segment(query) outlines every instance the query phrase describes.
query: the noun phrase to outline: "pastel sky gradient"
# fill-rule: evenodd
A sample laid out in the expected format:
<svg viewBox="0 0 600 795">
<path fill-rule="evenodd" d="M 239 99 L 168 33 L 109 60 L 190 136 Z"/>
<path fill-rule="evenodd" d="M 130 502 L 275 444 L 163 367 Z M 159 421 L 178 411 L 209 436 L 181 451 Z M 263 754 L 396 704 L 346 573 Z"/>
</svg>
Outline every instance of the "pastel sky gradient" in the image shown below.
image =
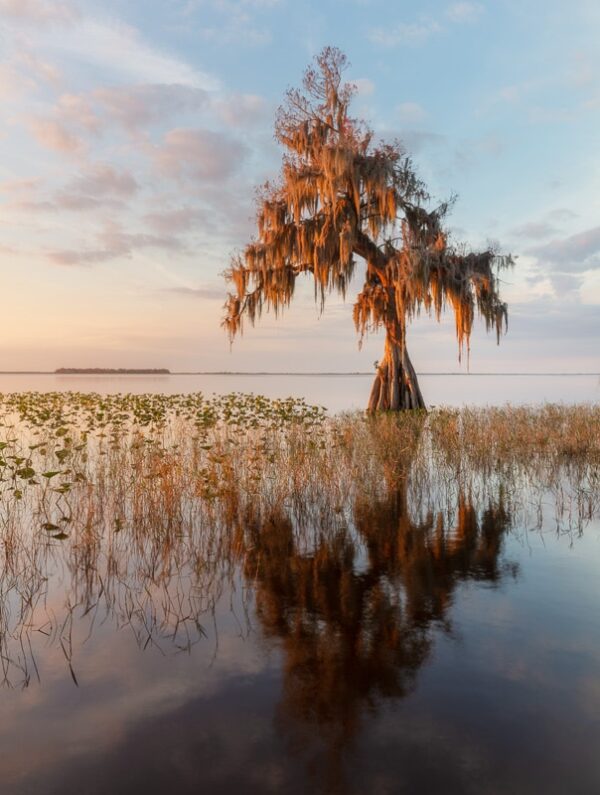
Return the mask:
<svg viewBox="0 0 600 795">
<path fill-rule="evenodd" d="M 232 353 L 220 324 L 225 288 L 221 275 L 230 257 L 252 235 L 254 187 L 278 172 L 280 153 L 272 135 L 273 115 L 287 87 L 298 84 L 308 62 L 326 43 L 341 47 L 352 61 L 347 77 L 359 87 L 353 112 L 368 119 L 379 136 L 403 139 L 436 198 L 459 194 L 451 222 L 455 235 L 477 248 L 492 240 L 518 257 L 516 268 L 504 276 L 503 294 L 509 303 L 509 331 L 499 347 L 479 329 L 472 342 L 471 371 L 600 371 L 600 7 L 598 0 L 431 0 L 391 3 L 387 0 L 102 0 L 0 0 L 0 285 L 0 370 L 51 369 L 62 366 L 168 367 L 174 370 L 370 370 L 382 347 L 382 338 L 371 337 L 359 352 L 351 318 L 352 300 L 331 299 L 320 317 L 308 283 L 287 315 L 277 322 L 269 316 L 235 343 Z M 417 371 L 459 371 L 452 323 L 422 318 L 410 330 L 409 345 Z"/>
</svg>

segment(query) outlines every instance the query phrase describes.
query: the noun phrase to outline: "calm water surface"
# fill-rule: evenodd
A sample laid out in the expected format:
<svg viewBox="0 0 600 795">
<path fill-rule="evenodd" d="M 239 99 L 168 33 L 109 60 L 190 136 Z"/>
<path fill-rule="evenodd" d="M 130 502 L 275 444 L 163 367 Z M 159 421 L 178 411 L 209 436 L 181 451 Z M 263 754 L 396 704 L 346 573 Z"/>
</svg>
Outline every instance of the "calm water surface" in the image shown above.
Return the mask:
<svg viewBox="0 0 600 795">
<path fill-rule="evenodd" d="M 114 376 L 34 374 L 0 374 L 0 392 L 43 391 L 60 391 L 65 390 L 106 393 L 115 392 L 163 392 L 169 394 L 196 392 L 215 393 L 250 392 L 276 398 L 292 396 L 306 398 L 307 402 L 327 407 L 332 412 L 364 408 L 368 401 L 372 380 L 371 375 L 214 375 Z M 579 403 L 600 400 L 600 375 L 558 376 L 554 375 L 424 375 L 418 376 L 427 405 L 461 406 L 467 404 L 479 405 L 526 404 L 545 402 Z"/>
<path fill-rule="evenodd" d="M 0 695 L 0 765 L 5 793 L 321 793 L 597 793 L 600 789 L 600 576 L 600 524 L 587 522 L 583 532 L 559 533 L 550 523 L 540 530 L 512 524 L 510 515 L 495 507 L 478 512 L 466 501 L 441 543 L 439 518 L 416 524 L 408 520 L 401 495 L 359 509 L 354 530 L 332 534 L 307 553 L 287 522 L 252 529 L 205 579 L 177 556 L 175 547 L 131 552 L 123 567 L 118 555 L 97 582 L 93 550 L 83 547 L 48 568 L 51 586 L 37 619 L 19 638 L 29 671 L 10 668 Z M 5 666 L 10 649 L 2 648 Z M 65 604 L 73 610 L 65 620 Z"/>
<path fill-rule="evenodd" d="M 31 538 L 18 552 L 19 514 L 8 516 L 1 538 L 6 566 L 0 573 L 0 764 L 2 792 L 17 795 L 152 793 L 352 793 L 544 793 L 593 795 L 600 790 L 600 522 L 593 510 L 579 511 L 576 491 L 543 491 L 539 500 L 516 494 L 520 509 L 512 513 L 500 490 L 493 499 L 478 488 L 467 494 L 447 482 L 443 488 L 455 495 L 453 510 L 416 511 L 403 484 L 354 503 L 350 519 L 327 528 L 312 526 L 302 533 L 285 512 L 274 510 L 274 519 L 237 528 L 206 544 L 207 529 L 101 532 L 83 528 L 64 541 L 39 542 L 41 515 Z M 566 509 L 557 521 L 556 500 Z M 581 391 L 595 386 L 582 379 Z M 102 518 L 90 516 L 90 529 Z M 436 492 L 435 475 L 427 489 Z"/>
</svg>

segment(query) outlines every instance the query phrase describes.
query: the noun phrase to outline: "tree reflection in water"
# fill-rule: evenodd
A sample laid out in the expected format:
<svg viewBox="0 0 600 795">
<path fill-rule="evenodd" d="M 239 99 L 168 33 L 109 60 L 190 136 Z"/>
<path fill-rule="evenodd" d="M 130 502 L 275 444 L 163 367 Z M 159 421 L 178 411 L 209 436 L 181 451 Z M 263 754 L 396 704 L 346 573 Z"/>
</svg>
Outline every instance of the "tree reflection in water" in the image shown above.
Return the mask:
<svg viewBox="0 0 600 795">
<path fill-rule="evenodd" d="M 501 561 L 502 540 L 511 520 L 501 501 L 484 509 L 480 517 L 467 497 L 460 497 L 455 527 L 447 527 L 442 514 L 430 514 L 420 523 L 410 519 L 405 484 L 383 498 L 362 499 L 355 504 L 354 525 L 317 534 L 310 552 L 306 552 L 306 538 L 298 534 L 289 518 L 282 514 L 248 530 L 243 573 L 254 585 L 257 617 L 265 637 L 282 649 L 283 691 L 277 718 L 297 753 L 307 753 L 314 773 L 329 776 L 329 789 L 343 791 L 343 758 L 360 728 L 361 717 L 376 710 L 381 701 L 404 698 L 414 688 L 418 671 L 430 655 L 435 628 L 450 629 L 449 609 L 456 587 L 469 580 L 497 583 L 504 574 L 516 575 L 516 567 Z"/>
<path fill-rule="evenodd" d="M 490 742 L 490 758 L 497 759 L 510 732 L 498 715 L 512 695 L 511 709 L 529 713 L 540 687 L 502 688 L 531 615 L 548 621 L 549 629 L 522 654 L 516 674 L 528 677 L 533 663 L 548 644 L 570 652 L 584 636 L 579 629 L 561 646 L 554 600 L 536 607 L 556 582 L 547 557 L 538 567 L 534 601 L 474 659 L 471 643 L 430 672 L 442 678 L 438 691 L 422 673 L 418 697 L 398 703 L 414 692 L 421 669 L 432 661 L 433 647 L 465 617 L 464 586 L 475 581 L 489 587 L 517 573 L 503 549 L 511 526 L 581 532 L 600 512 L 600 439 L 597 409 L 565 408 L 441 411 L 390 418 L 325 418 L 307 406 L 234 395 L 206 404 L 201 397 L 55 396 L 12 396 L 0 435 L 0 672 L 5 718 L 3 740 L 31 737 L 22 769 L 38 758 L 38 775 L 46 775 L 48 760 L 55 756 L 59 779 L 74 760 L 61 746 L 82 749 L 81 732 L 94 734 L 87 756 L 78 750 L 77 786 L 90 765 L 106 777 L 95 791 L 107 791 L 132 769 L 155 792 L 173 769 L 182 792 L 182 758 L 192 780 L 212 775 L 213 790 L 238 792 L 251 778 L 260 793 L 287 781 L 292 791 L 305 791 L 304 770 L 313 771 L 316 791 L 372 791 L 381 780 L 394 792 L 392 777 L 420 746 L 419 759 L 442 759 L 457 749 L 433 749 L 447 725 L 456 743 L 470 704 L 454 692 L 465 664 L 494 686 L 496 735 Z M 566 705 L 585 718 L 572 693 L 584 691 L 597 669 L 592 648 L 565 700 L 557 697 L 544 714 L 561 715 Z M 469 637 L 490 637 L 486 598 L 478 588 L 469 604 Z M 590 590 L 570 599 L 562 589 L 563 621 L 572 621 L 580 603 L 587 633 Z M 551 702 L 554 685 L 578 673 L 560 660 L 544 691 Z M 486 677 L 491 657 L 498 649 L 509 657 L 498 676 Z M 419 721 L 428 723 L 419 743 L 411 743 Z M 526 719 L 521 737 L 542 726 Z M 272 648 L 271 666 L 256 648 Z M 385 760 L 389 747 L 398 748 L 398 759 Z M 55 732 L 57 712 L 68 731 Z M 23 698 L 8 689 L 30 686 Z M 507 595 L 506 610 L 521 597 Z"/>
</svg>

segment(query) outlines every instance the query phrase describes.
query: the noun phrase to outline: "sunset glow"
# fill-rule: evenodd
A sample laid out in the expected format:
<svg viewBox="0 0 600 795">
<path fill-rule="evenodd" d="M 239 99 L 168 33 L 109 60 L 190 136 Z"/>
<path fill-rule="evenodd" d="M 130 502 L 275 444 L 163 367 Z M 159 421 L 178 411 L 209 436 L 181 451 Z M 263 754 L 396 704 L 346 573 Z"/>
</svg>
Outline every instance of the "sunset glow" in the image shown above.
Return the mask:
<svg viewBox="0 0 600 795">
<path fill-rule="evenodd" d="M 600 289 L 599 164 L 597 134 L 600 112 L 598 39 L 600 10 L 593 0 L 534 2 L 433 2 L 390 6 L 377 0 L 341 4 L 336 2 L 292 4 L 284 0 L 175 0 L 163 4 L 113 1 L 107 3 L 0 0 L 2 130 L 0 253 L 3 304 L 0 319 L 0 370 L 51 369 L 62 366 L 163 367 L 179 370 L 299 370 L 369 370 L 381 352 L 382 339 L 368 338 L 361 352 L 351 331 L 352 299 L 362 284 L 359 273 L 346 303 L 334 298 L 321 318 L 308 283 L 280 324 L 267 314 L 256 329 L 235 342 L 232 352 L 220 325 L 226 289 L 221 273 L 254 232 L 254 187 L 277 173 L 281 152 L 273 137 L 273 115 L 287 87 L 298 84 L 306 63 L 326 44 L 341 46 L 352 62 L 346 77 L 358 86 L 355 108 L 383 138 L 400 137 L 413 154 L 417 170 L 440 201 L 457 192 L 459 199 L 450 220 L 457 236 L 479 249 L 494 241 L 517 257 L 517 268 L 503 276 L 502 292 L 510 307 L 509 333 L 500 348 L 479 329 L 473 333 L 471 368 L 476 371 L 596 371 Z M 418 320 L 409 331 L 411 354 L 417 371 L 459 369 L 451 319 L 440 327 Z"/>
</svg>

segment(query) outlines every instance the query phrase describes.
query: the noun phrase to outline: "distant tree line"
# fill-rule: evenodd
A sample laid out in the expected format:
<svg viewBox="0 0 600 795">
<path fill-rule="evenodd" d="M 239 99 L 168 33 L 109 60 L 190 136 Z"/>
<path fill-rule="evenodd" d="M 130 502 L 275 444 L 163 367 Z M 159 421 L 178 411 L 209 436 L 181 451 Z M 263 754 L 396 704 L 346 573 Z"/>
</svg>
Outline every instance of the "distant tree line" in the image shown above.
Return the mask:
<svg viewBox="0 0 600 795">
<path fill-rule="evenodd" d="M 57 374 L 143 374 L 170 374 L 170 370 L 166 368 L 142 369 L 120 368 L 59 368 L 54 371 Z"/>
</svg>

